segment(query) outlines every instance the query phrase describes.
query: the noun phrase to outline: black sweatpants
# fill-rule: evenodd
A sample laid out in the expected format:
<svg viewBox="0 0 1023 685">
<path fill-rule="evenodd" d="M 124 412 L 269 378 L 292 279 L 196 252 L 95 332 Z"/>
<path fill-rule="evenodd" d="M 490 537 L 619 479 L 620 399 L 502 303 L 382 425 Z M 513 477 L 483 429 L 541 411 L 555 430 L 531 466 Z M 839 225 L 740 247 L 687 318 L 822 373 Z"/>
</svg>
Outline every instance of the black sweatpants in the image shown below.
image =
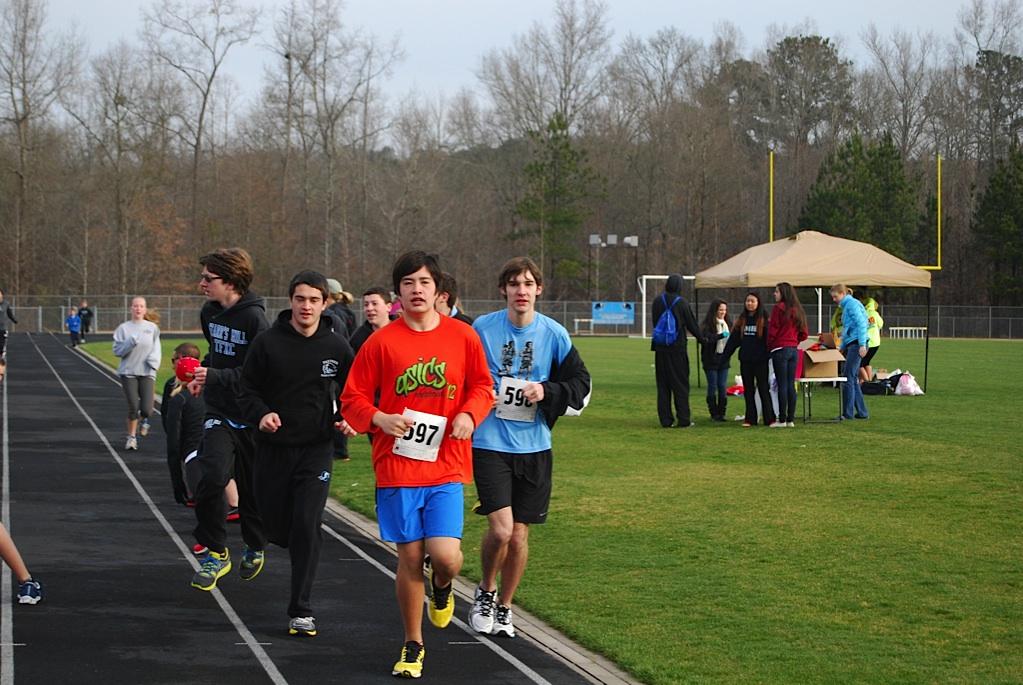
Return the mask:
<svg viewBox="0 0 1023 685">
<path fill-rule="evenodd" d="M 688 356 L 686 350 L 658 349 L 655 352 L 655 371 L 657 390 L 657 408 L 659 420 L 662 427 L 669 427 L 673 425 L 672 403 L 673 399 L 679 425 L 688 426 L 691 421 L 689 398 L 690 385 Z"/>
<path fill-rule="evenodd" d="M 251 550 L 264 550 L 266 538 L 252 488 L 252 470 L 254 458 L 254 428 L 232 428 L 225 419 L 207 416 L 197 458 L 199 477 L 194 493 L 197 526 L 194 531 L 196 541 L 220 554 L 227 548 L 226 505 L 223 491 L 229 480 L 234 478 L 238 487 L 240 523 L 243 541 Z"/>
<path fill-rule="evenodd" d="M 269 541 L 289 550 L 291 562 L 291 594 L 288 610 L 289 617 L 303 617 L 312 616 L 310 597 L 322 545 L 321 523 L 330 483 L 333 448 L 332 441 L 297 447 L 279 446 L 259 441 L 256 446 L 254 473 L 254 491 Z"/>
<path fill-rule="evenodd" d="M 775 421 L 776 417 L 770 392 L 769 379 L 768 360 L 752 363 L 740 362 L 740 372 L 743 380 L 745 407 L 745 422 L 756 425 L 758 420 L 758 415 L 754 391 L 760 394 L 764 425 L 769 425 Z"/>
</svg>

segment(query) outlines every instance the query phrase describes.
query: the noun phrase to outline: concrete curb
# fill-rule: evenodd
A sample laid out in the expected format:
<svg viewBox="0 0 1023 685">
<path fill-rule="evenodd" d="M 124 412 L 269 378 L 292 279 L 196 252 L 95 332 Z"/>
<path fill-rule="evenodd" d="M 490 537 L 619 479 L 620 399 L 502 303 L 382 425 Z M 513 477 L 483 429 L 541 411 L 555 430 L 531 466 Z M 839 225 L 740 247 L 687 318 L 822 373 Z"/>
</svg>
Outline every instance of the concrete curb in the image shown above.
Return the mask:
<svg viewBox="0 0 1023 685">
<path fill-rule="evenodd" d="M 640 685 L 640 681 L 635 680 L 607 659 L 576 644 L 568 638 L 516 605 L 514 610 L 516 635 L 530 640 L 549 653 L 563 660 L 581 675 L 592 682 L 607 685 Z M 333 499 L 328 499 L 326 508 L 332 514 L 360 532 L 367 538 L 396 555 L 395 546 L 380 539 L 376 522 L 343 506 Z M 465 603 L 472 603 L 474 596 L 475 584 L 459 576 L 454 582 L 455 592 Z"/>
<path fill-rule="evenodd" d="M 530 640 L 545 651 L 559 658 L 591 682 L 603 685 L 641 685 L 640 681 L 633 679 L 609 660 L 574 643 L 568 638 L 518 606 L 514 610 L 516 635 Z M 396 556 L 397 552 L 394 544 L 379 539 L 377 522 L 345 507 L 332 498 L 328 498 L 326 510 L 359 532 L 367 538 Z M 474 600 L 475 584 L 459 576 L 454 582 L 455 592 L 466 604 Z M 75 352 L 91 360 L 98 366 L 109 370 L 115 379 L 117 375 L 106 364 L 84 350 L 74 347 Z M 159 406 L 159 396 L 155 404 Z"/>
</svg>

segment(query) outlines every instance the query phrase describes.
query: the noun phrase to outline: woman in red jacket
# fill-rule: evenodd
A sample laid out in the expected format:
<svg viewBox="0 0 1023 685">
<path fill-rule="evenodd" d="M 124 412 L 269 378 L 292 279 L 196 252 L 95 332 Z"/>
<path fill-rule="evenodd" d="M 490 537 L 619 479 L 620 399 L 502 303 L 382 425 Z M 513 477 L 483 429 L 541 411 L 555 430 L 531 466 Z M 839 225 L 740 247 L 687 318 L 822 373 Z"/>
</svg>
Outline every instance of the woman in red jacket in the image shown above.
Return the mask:
<svg viewBox="0 0 1023 685">
<path fill-rule="evenodd" d="M 805 313 L 792 286 L 787 282 L 777 283 L 774 294 L 776 304 L 772 310 L 769 320 L 767 342 L 777 382 L 778 396 L 778 420 L 770 427 L 794 427 L 794 417 L 796 405 L 795 377 L 798 358 L 798 344 L 807 338 L 807 322 Z"/>
</svg>

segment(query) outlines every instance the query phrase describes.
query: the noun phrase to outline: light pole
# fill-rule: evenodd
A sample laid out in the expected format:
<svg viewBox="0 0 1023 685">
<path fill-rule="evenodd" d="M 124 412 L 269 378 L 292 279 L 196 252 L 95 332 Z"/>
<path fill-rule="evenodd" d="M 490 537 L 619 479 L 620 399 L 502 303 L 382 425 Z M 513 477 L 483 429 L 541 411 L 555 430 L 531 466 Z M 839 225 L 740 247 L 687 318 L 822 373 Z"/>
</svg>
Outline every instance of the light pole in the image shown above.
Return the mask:
<svg viewBox="0 0 1023 685">
<path fill-rule="evenodd" d="M 588 271 L 588 293 L 592 301 L 596 299 L 594 295 L 595 291 L 595 279 L 590 280 L 593 272 L 592 266 L 594 248 L 598 249 L 597 274 L 597 279 L 599 279 L 599 249 L 602 244 L 602 240 L 600 234 L 590 234 L 589 239 L 588 262 L 589 262 Z"/>
<path fill-rule="evenodd" d="M 638 284 L 638 269 L 639 237 L 636 235 L 632 235 L 623 237 L 623 245 L 629 247 L 634 248 L 633 252 L 634 258 L 634 277 L 633 282 Z M 623 294 L 623 300 L 624 298 L 624 292 Z"/>
<path fill-rule="evenodd" d="M 772 139 L 768 144 L 769 150 L 769 242 L 773 242 L 774 234 L 774 156 L 775 144 Z"/>
</svg>

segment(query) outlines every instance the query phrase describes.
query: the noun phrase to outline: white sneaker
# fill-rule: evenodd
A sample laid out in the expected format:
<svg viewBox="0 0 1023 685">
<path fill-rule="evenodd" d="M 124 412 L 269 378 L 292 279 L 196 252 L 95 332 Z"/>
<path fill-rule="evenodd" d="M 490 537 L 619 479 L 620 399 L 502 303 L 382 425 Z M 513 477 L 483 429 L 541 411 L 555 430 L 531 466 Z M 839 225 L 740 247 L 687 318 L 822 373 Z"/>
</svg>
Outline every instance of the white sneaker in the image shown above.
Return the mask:
<svg viewBox="0 0 1023 685">
<path fill-rule="evenodd" d="M 768 428 L 782 428 L 786 427 L 786 423 L 782 421 L 774 421 L 776 422 L 770 424 Z"/>
<path fill-rule="evenodd" d="M 491 634 L 496 636 L 503 635 L 510 638 L 514 638 L 515 634 L 512 611 L 510 607 L 502 605 L 498 605 L 496 609 L 496 616 Z"/>
<path fill-rule="evenodd" d="M 494 618 L 496 603 L 496 590 L 492 591 L 485 591 L 481 587 L 477 586 L 474 597 L 474 601 L 469 612 L 468 621 L 473 630 L 482 634 L 490 634 L 494 627 Z"/>
<path fill-rule="evenodd" d="M 136 436 L 132 435 L 128 435 L 126 439 L 125 446 L 125 450 L 138 450 L 138 444 Z"/>
<path fill-rule="evenodd" d="M 317 635 L 317 631 L 314 617 L 292 617 L 289 622 L 289 635 L 307 637 L 312 637 Z"/>
<path fill-rule="evenodd" d="M 786 427 L 790 428 L 794 428 L 795 426 L 794 422 L 791 421 L 786 423 Z"/>
<path fill-rule="evenodd" d="M 150 423 L 148 419 L 144 419 L 141 423 L 139 430 L 139 435 L 142 437 L 146 437 L 150 430 Z"/>
</svg>

